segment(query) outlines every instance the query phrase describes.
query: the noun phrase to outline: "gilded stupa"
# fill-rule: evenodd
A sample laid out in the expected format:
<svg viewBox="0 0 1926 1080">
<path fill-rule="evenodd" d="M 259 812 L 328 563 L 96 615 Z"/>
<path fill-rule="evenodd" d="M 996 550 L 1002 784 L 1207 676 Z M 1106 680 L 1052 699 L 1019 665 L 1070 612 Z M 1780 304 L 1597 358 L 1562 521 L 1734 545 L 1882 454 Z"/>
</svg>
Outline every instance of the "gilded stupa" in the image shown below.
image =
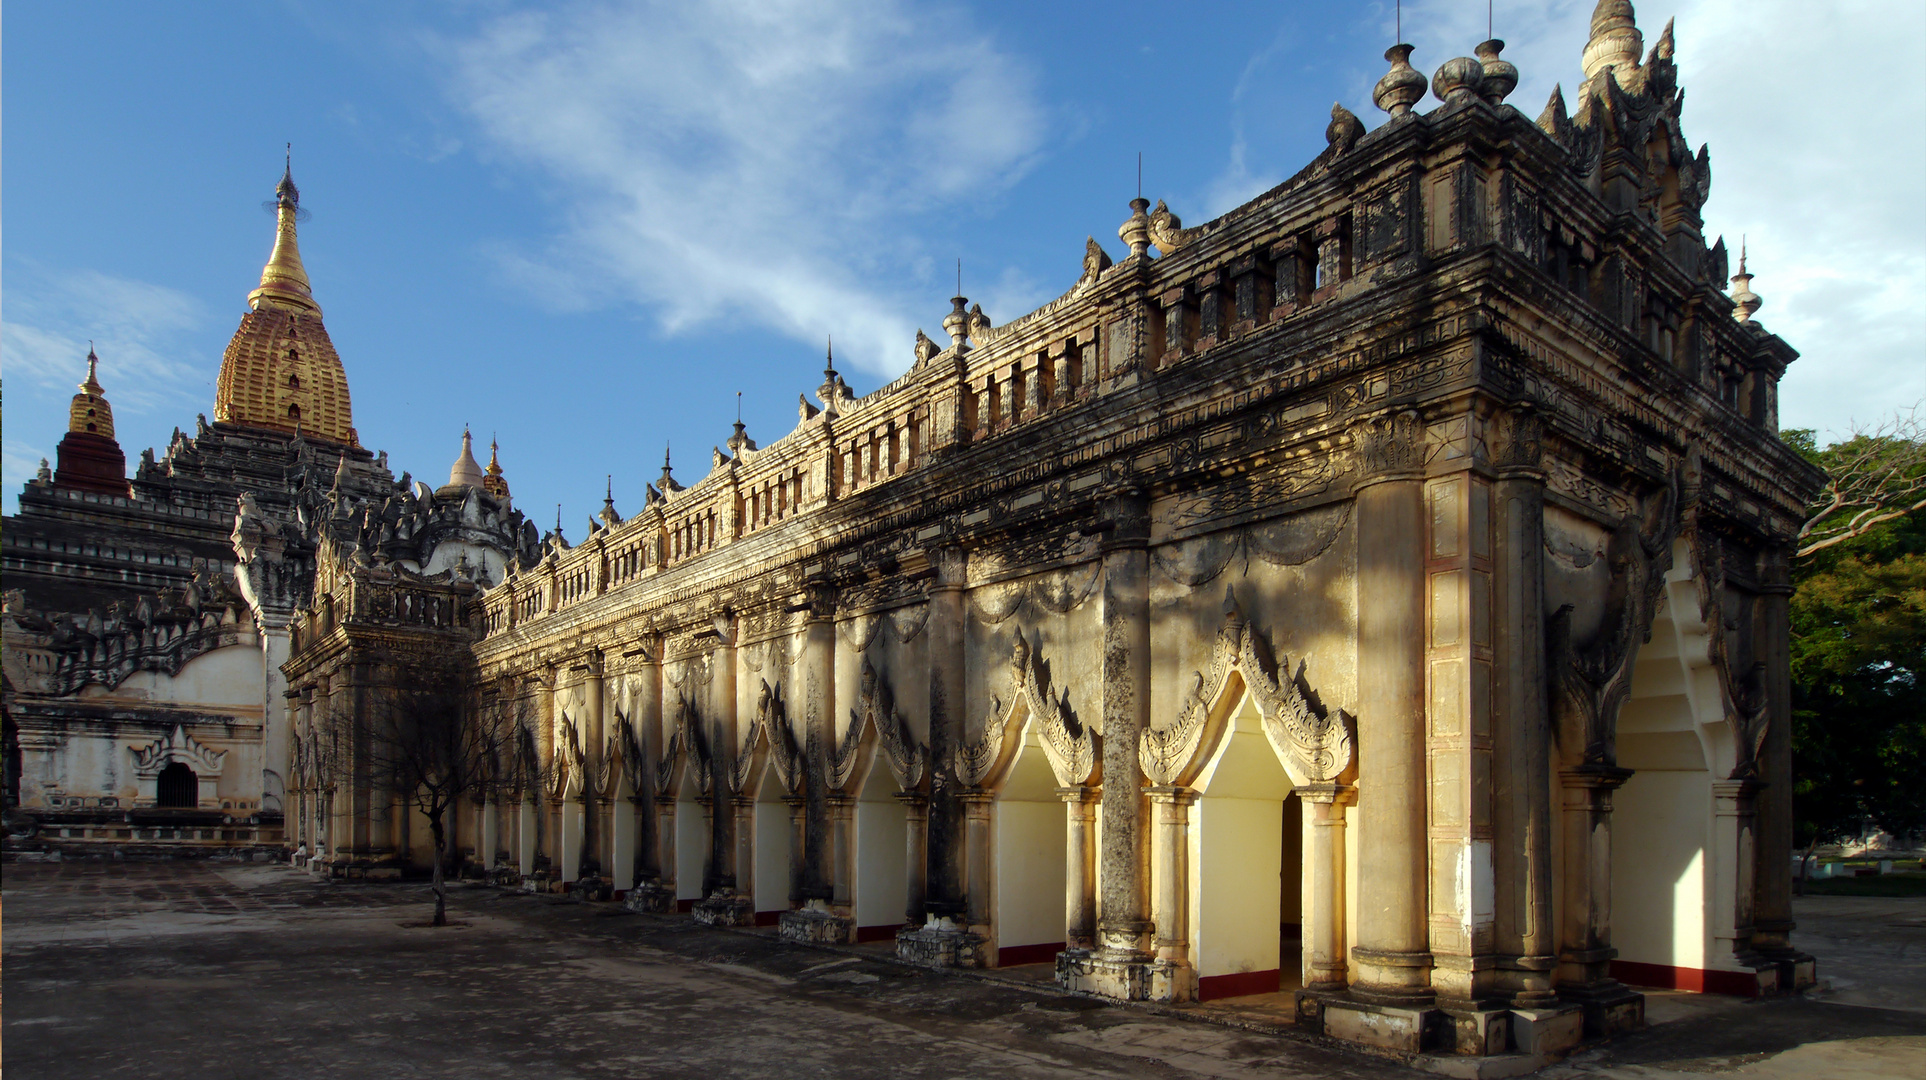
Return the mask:
<svg viewBox="0 0 1926 1080">
<path fill-rule="evenodd" d="M 123 452 L 116 441 L 112 410 L 98 377 L 98 356 L 90 346 L 87 374 L 71 401 L 69 431 L 57 447 L 58 468 L 53 477 L 55 486 L 124 497 L 129 491 Z"/>
<path fill-rule="evenodd" d="M 248 295 L 249 308 L 224 354 L 217 385 L 215 421 L 299 434 L 321 441 L 358 446 L 345 371 L 324 327 L 298 248 L 299 192 L 291 177 L 291 163 L 276 188 L 277 235 L 259 286 Z"/>
</svg>

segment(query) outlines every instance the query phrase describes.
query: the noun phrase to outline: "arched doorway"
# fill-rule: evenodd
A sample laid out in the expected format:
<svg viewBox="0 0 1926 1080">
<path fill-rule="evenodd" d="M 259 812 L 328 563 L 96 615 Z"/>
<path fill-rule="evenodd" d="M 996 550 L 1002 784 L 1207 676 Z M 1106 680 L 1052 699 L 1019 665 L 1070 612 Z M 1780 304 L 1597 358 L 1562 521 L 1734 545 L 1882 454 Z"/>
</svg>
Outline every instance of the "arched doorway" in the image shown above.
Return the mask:
<svg viewBox="0 0 1926 1080">
<path fill-rule="evenodd" d="M 994 824 L 994 863 L 996 966 L 1049 963 L 1066 947 L 1065 904 L 1068 866 L 1063 803 L 1057 794 L 1057 781 L 1047 761 L 1032 717 L 1021 730 L 1022 743 L 997 791 Z"/>
<path fill-rule="evenodd" d="M 1199 1000 L 1279 991 L 1286 971 L 1296 972 L 1301 884 L 1300 821 L 1292 794 L 1293 784 L 1265 736 L 1259 711 L 1247 695 L 1241 699 L 1216 749 L 1193 783 L 1197 796 L 1191 815 L 1191 957 L 1197 973 Z"/>
<path fill-rule="evenodd" d="M 873 753 L 854 808 L 856 861 L 853 899 L 858 941 L 892 940 L 905 923 L 907 900 L 906 848 L 907 814 L 904 805 L 895 796 L 900 789 L 881 753 Z"/>
<path fill-rule="evenodd" d="M 159 772 L 156 780 L 157 806 L 165 808 L 197 808 L 199 799 L 197 774 L 183 762 L 176 761 L 168 765 Z"/>
</svg>

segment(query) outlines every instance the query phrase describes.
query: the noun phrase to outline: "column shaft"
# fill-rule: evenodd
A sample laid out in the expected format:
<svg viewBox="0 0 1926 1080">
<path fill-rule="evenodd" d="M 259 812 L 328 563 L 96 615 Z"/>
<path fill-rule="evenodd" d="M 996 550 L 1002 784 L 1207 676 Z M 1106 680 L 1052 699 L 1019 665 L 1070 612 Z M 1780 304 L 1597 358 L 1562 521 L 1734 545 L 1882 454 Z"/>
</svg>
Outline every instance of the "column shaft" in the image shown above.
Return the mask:
<svg viewBox="0 0 1926 1080">
<path fill-rule="evenodd" d="M 1416 479 L 1390 479 L 1362 488 L 1356 495 L 1358 542 L 1359 826 L 1361 830 L 1356 994 L 1369 1001 L 1416 1006 L 1430 1003 L 1427 907 L 1425 685 L 1424 485 Z"/>
</svg>

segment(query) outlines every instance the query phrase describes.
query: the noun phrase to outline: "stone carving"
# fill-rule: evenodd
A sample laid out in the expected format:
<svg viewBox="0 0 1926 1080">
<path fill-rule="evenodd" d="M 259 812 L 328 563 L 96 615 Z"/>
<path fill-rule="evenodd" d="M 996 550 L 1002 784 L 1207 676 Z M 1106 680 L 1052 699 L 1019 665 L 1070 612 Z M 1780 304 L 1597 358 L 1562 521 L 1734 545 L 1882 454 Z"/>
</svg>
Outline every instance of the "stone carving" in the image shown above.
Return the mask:
<svg viewBox="0 0 1926 1080">
<path fill-rule="evenodd" d="M 1094 784 L 1100 758 L 1099 738 L 1086 726 L 1079 722 L 1060 696 L 1048 686 L 1036 652 L 1019 631 L 1012 661 L 1015 687 L 1035 723 L 1039 740 L 1060 787 Z"/>
<path fill-rule="evenodd" d="M 1079 286 L 1086 286 L 1095 282 L 1102 273 L 1113 265 L 1111 258 L 1103 248 L 1092 237 L 1088 237 L 1083 261 L 1083 272 L 1079 282 Z"/>
<path fill-rule="evenodd" d="M 1221 705 L 1231 673 L 1236 672 L 1258 712 L 1268 741 L 1297 784 L 1335 783 L 1354 766 L 1354 744 L 1350 719 L 1342 711 L 1318 712 L 1287 668 L 1271 659 L 1265 641 L 1250 625 L 1227 586 L 1223 619 L 1206 669 L 1197 672 L 1177 721 L 1162 729 L 1145 728 L 1139 746 L 1139 762 L 1149 783 L 1156 785 L 1188 784 L 1205 762 L 1199 748 L 1215 744 L 1225 718 L 1211 715 Z"/>
<path fill-rule="evenodd" d="M 1730 779 L 1756 779 L 1769 721 L 1769 702 L 1765 684 L 1765 666 L 1762 660 L 1738 661 L 1733 652 L 1749 653 L 1742 638 L 1736 651 L 1732 632 L 1738 629 L 1728 617 L 1726 609 L 1727 551 L 1723 540 L 1700 523 L 1695 514 L 1689 534 L 1695 571 L 1693 578 L 1701 619 L 1708 633 L 1707 652 L 1719 681 L 1723 711 L 1734 737 L 1737 759 Z"/>
<path fill-rule="evenodd" d="M 1339 102 L 1332 105 L 1331 120 L 1325 132 L 1331 155 L 1335 156 L 1347 153 L 1365 133 L 1364 124 Z"/>
<path fill-rule="evenodd" d="M 1163 200 L 1159 200 L 1149 216 L 1148 227 L 1150 241 L 1163 253 L 1170 254 L 1196 237 L 1202 229 L 1184 229 L 1180 218 L 1170 211 Z"/>
<path fill-rule="evenodd" d="M 220 776 L 227 751 L 214 750 L 198 742 L 178 723 L 167 736 L 145 747 L 129 748 L 135 757 L 135 768 L 138 775 L 147 776 L 156 775 L 168 765 L 177 762 L 185 764 L 200 777 Z"/>
<path fill-rule="evenodd" d="M 791 796 L 798 795 L 802 790 L 806 760 L 801 749 L 797 744 L 788 720 L 779 684 L 773 688 L 765 679 L 761 685 L 758 696 L 756 724 L 762 731 L 780 783 Z"/>
<path fill-rule="evenodd" d="M 1618 711 L 1629 695 L 1637 649 L 1647 635 L 1673 559 L 1672 545 L 1680 530 L 1679 498 L 1680 482 L 1676 471 L 1666 486 L 1645 500 L 1641 514 L 1622 516 L 1606 548 L 1612 583 L 1599 629 L 1590 642 L 1574 641 L 1571 626 L 1572 605 L 1561 606 L 1546 623 L 1554 731 L 1561 752 L 1570 763 L 1616 768 L 1615 737 Z"/>
<path fill-rule="evenodd" d="M 850 711 L 852 731 L 867 724 L 875 731 L 898 785 L 904 790 L 915 790 L 922 782 L 927 763 L 927 752 L 913 740 L 906 721 L 896 709 L 888 682 L 877 671 L 866 656 L 863 663 L 858 707 Z"/>
<path fill-rule="evenodd" d="M 1354 468 L 1360 480 L 1370 480 L 1390 475 L 1421 470 L 1426 462 L 1426 432 L 1424 423 L 1415 411 L 1407 410 L 1373 418 L 1352 427 Z"/>
</svg>

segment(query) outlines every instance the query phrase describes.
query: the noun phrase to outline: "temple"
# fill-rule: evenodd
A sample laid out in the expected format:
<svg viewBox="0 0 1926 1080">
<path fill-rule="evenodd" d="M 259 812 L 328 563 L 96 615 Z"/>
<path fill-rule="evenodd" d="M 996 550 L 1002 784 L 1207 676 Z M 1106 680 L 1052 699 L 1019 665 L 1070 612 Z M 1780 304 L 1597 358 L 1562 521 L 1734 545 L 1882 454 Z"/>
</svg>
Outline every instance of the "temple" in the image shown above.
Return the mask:
<svg viewBox="0 0 1926 1080">
<path fill-rule="evenodd" d="M 1118 258 L 1092 238 L 1062 296 L 1002 325 L 960 295 L 896 381 L 858 397 L 830 364 L 792 431 L 758 445 L 741 423 L 694 474 L 669 466 L 626 518 L 609 497 L 579 542 L 542 535 L 512 507 L 495 453 L 482 470 L 466 433 L 446 486 L 396 483 L 361 451 L 293 242 L 295 195 L 284 180 L 282 238 L 224 366 L 216 423 L 139 470 L 127 498 L 33 482 L 6 531 L 8 569 L 69 583 L 63 514 L 136 515 L 197 498 L 195 623 L 231 635 L 269 686 L 262 768 L 298 864 L 341 878 L 416 873 L 435 851 L 419 814 L 338 732 L 374 716 L 436 657 L 455 658 L 474 722 L 513 730 L 513 748 L 450 816 L 458 859 L 474 874 L 818 942 L 892 941 L 901 960 L 937 968 L 1045 964 L 1065 989 L 1167 1003 L 1290 991 L 1288 1023 L 1380 1050 L 1473 1059 L 1556 1055 L 1643 1024 L 1644 986 L 1757 995 L 1810 986 L 1816 963 L 1790 946 L 1789 560 L 1818 473 L 1777 437 L 1777 384 L 1797 353 L 1761 325 L 1751 275 L 1701 234 L 1710 154 L 1685 142 L 1670 25 L 1647 52 L 1629 2 L 1598 4 L 1573 101 L 1556 91 L 1536 121 L 1505 102 L 1519 76 L 1495 39 L 1422 75 L 1399 44 L 1373 98 L 1389 118 L 1373 130 L 1336 105 L 1323 151 L 1291 179 L 1215 220 L 1187 227 L 1163 202 L 1131 201 Z M 20 804 L 58 822 L 46 748 L 78 734 L 141 642 L 182 640 L 152 620 L 49 615 L 8 594 L 8 701 L 29 773 Z M 240 747 L 204 724 L 158 740 L 160 718 L 88 753 L 117 765 Z M 245 443 L 280 470 L 255 490 L 225 448 Z"/>
</svg>

